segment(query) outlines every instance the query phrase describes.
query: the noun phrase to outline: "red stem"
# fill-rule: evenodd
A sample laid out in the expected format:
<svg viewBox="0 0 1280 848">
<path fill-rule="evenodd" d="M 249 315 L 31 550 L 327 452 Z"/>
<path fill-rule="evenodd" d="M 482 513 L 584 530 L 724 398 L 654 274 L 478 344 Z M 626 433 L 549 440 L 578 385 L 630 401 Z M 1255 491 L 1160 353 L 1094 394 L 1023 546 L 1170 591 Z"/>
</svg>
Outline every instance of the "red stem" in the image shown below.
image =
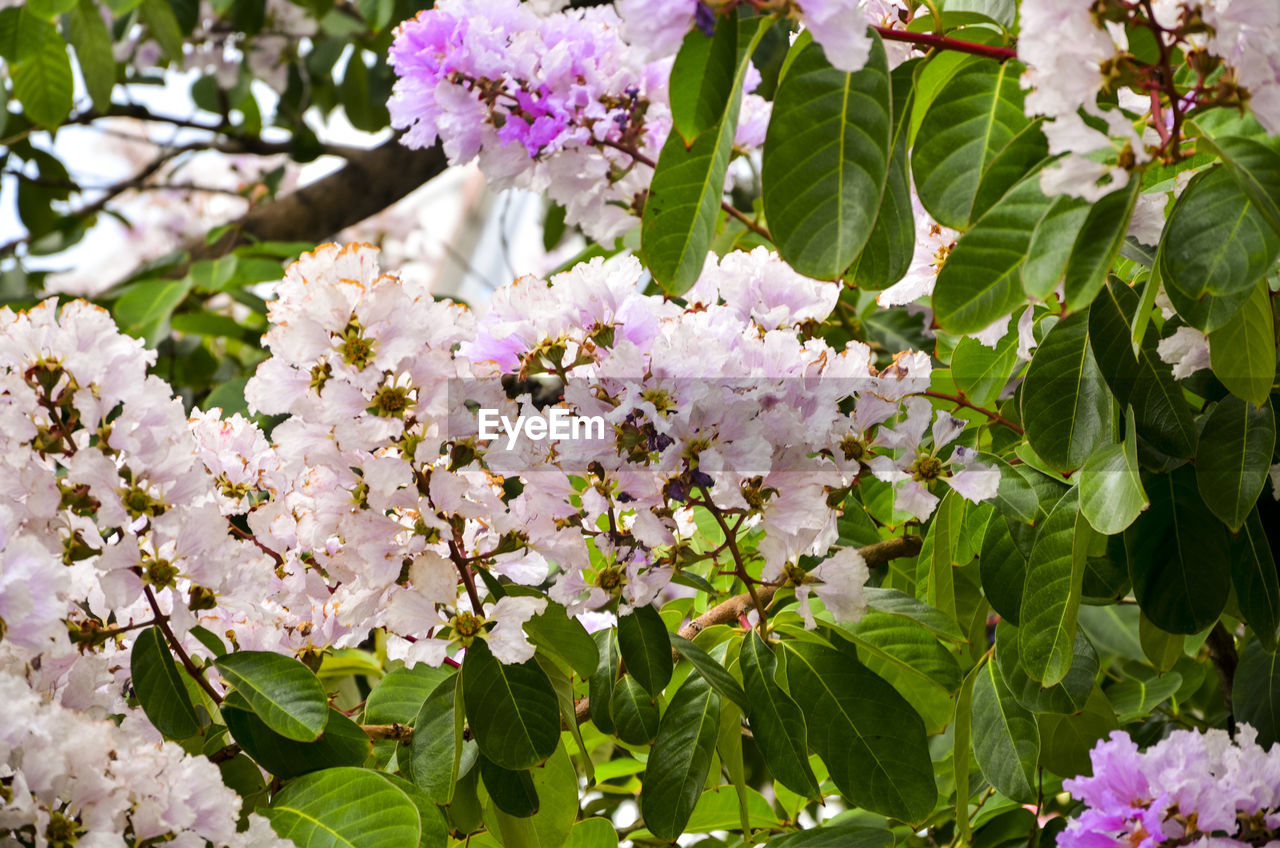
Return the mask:
<svg viewBox="0 0 1280 848">
<path fill-rule="evenodd" d="M 930 33 L 917 33 L 876 26 L 873 29 L 884 39 L 911 43 L 939 49 L 962 52 L 1003 61 L 1017 57 L 1016 49 L 1007 47 L 1001 47 L 957 40 Z"/>
</svg>

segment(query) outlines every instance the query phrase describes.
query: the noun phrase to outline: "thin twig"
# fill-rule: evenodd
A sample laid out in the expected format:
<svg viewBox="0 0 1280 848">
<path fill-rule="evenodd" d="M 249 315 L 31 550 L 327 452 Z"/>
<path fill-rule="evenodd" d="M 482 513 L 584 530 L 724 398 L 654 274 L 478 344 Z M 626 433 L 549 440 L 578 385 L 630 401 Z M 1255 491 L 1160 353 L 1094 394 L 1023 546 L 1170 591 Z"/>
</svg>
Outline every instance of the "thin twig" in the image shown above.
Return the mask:
<svg viewBox="0 0 1280 848">
<path fill-rule="evenodd" d="M 223 699 L 221 694 L 216 691 L 205 677 L 202 669 L 196 666 L 173 632 L 168 623 L 168 618 L 161 610 L 150 586 L 144 585 L 144 594 L 157 620 L 157 625 L 184 667 L 192 678 L 200 685 L 216 704 L 221 705 Z"/>
<path fill-rule="evenodd" d="M 929 390 L 922 393 L 926 396 L 949 401 L 958 405 L 980 413 L 986 416 L 993 422 L 1007 427 L 1020 435 L 1024 434 L 1024 429 L 996 412 L 974 404 L 965 397 L 962 393 L 953 395 Z"/>
<path fill-rule="evenodd" d="M 930 33 L 918 33 L 878 26 L 872 28 L 884 39 L 905 42 L 937 49 L 967 53 L 1001 61 L 1016 58 L 1016 48 L 1002 47 L 958 40 Z"/>
</svg>

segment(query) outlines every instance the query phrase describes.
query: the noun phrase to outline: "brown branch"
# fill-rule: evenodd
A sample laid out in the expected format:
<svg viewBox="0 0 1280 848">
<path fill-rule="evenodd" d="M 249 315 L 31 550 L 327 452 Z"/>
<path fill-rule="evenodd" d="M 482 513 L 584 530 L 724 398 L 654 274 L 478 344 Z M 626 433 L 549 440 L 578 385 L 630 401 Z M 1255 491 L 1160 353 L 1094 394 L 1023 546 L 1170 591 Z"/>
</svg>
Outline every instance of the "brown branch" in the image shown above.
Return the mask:
<svg viewBox="0 0 1280 848">
<path fill-rule="evenodd" d="M 994 46 L 958 40 L 930 33 L 917 33 L 877 26 L 872 28 L 884 39 L 905 42 L 937 49 L 961 52 L 1002 61 L 1015 58 L 1017 54 L 1014 48 Z"/>
<path fill-rule="evenodd" d="M 998 413 L 976 405 L 967 399 L 962 393 L 954 395 L 932 391 L 926 391 L 922 393 L 928 397 L 946 400 L 985 415 L 994 423 L 1000 424 L 1012 430 L 1020 435 L 1024 434 L 1024 429 L 1020 426 L 1002 416 Z"/>
<path fill-rule="evenodd" d="M 168 624 L 168 618 L 160 609 L 154 594 L 150 586 L 144 585 L 144 594 L 157 620 L 157 624 L 176 655 L 190 676 L 200 685 L 216 704 L 221 705 L 223 698 L 212 686 L 206 678 L 202 669 L 196 666 L 179 641 Z"/>
<path fill-rule="evenodd" d="M 370 724 L 360 725 L 361 728 L 370 739 L 383 740 L 394 740 L 407 744 L 411 741 L 413 734 L 413 727 L 396 723 L 391 724 Z"/>
<path fill-rule="evenodd" d="M 712 626 L 735 622 L 754 608 L 755 602 L 749 592 L 743 592 L 713 607 L 696 618 L 685 623 L 677 632 L 681 637 L 691 640 L 704 630 Z M 869 569 L 882 566 L 894 559 L 917 555 L 923 542 L 919 536 L 900 536 L 858 548 Z M 757 598 L 761 604 L 769 604 L 779 587 L 762 584 L 757 591 Z M 589 699 L 583 698 L 575 703 L 575 714 L 579 724 L 589 719 Z"/>
<path fill-rule="evenodd" d="M 1232 691 L 1238 659 L 1234 638 L 1219 620 L 1213 627 L 1206 640 L 1208 654 L 1218 673 L 1223 699 L 1227 714 L 1227 728 L 1230 735 L 1234 738 L 1236 727 L 1233 709 Z"/>
</svg>

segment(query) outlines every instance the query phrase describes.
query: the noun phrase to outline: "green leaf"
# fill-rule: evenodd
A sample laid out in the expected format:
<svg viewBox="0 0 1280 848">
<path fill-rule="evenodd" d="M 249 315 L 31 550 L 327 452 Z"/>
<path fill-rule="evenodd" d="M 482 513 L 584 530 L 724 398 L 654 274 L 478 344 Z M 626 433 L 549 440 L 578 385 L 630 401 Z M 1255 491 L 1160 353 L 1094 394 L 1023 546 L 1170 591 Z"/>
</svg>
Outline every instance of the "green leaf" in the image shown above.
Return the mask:
<svg viewBox="0 0 1280 848">
<path fill-rule="evenodd" d="M 599 655 L 595 641 L 578 620 L 567 615 L 562 605 L 549 601 L 545 610 L 525 623 L 524 627 L 530 642 L 542 651 L 556 655 L 566 661 L 571 668 L 585 680 L 594 674 L 599 664 Z"/>
<path fill-rule="evenodd" d="M 611 710 L 617 737 L 628 744 L 645 745 L 653 741 L 659 730 L 659 711 L 656 699 L 652 696 L 631 676 L 627 675 L 617 682 L 616 686 L 612 691 L 612 701 Z"/>
<path fill-rule="evenodd" d="M 1023 289 L 1027 295 L 1038 300 L 1047 300 L 1064 276 L 1079 234 L 1092 207 L 1084 199 L 1061 195 L 1054 199 L 1035 226 L 1026 260 L 1021 270 Z"/>
<path fill-rule="evenodd" d="M 1105 738 L 1118 727 L 1113 708 L 1100 690 L 1095 689 L 1090 695 L 1083 711 L 1076 714 L 1045 713 L 1037 716 L 1041 741 L 1041 764 L 1047 769 L 1059 775 L 1092 775 L 1092 766 L 1089 753 L 1098 741 Z"/>
<path fill-rule="evenodd" d="M 631 614 L 620 616 L 618 622 L 618 640 L 621 658 L 628 672 L 655 698 L 659 695 L 671 679 L 673 667 L 672 648 L 669 632 L 657 609 L 649 604 L 637 607 Z"/>
<path fill-rule="evenodd" d="M 1027 257 L 1036 223 L 1050 203 L 1040 190 L 1038 180 L 1033 174 L 1014 187 L 978 220 L 958 242 L 939 271 L 932 300 L 936 320 L 944 329 L 957 334 L 977 333 L 1008 314 L 1024 302 L 1020 270 Z"/>
<path fill-rule="evenodd" d="M 982 543 L 979 568 L 983 592 L 991 606 L 1001 618 L 1014 624 L 1019 623 L 1022 600 L 1027 571 L 1027 560 L 1016 544 L 1011 533 L 1009 521 L 1006 516 L 993 516 L 988 523 Z"/>
<path fill-rule="evenodd" d="M 1073 488 L 1059 500 L 1037 533 L 1030 555 L 1020 614 L 1019 644 L 1022 666 L 1032 678 L 1049 687 L 1064 679 L 1073 663 L 1077 621 L 1085 562 L 1093 531 L 1079 510 L 1078 490 Z"/>
<path fill-rule="evenodd" d="M 292 841 L 299 848 L 404 848 L 420 843 L 421 825 L 418 810 L 407 795 L 376 772 L 357 768 L 332 768 L 306 775 L 292 782 L 273 798 L 270 808 L 263 811 L 278 835 Z"/>
<path fill-rule="evenodd" d="M 1209 510 L 1235 532 L 1240 530 L 1266 484 L 1276 442 L 1276 429 L 1273 409 L 1269 403 L 1257 406 L 1233 396 L 1226 396 L 1218 403 L 1205 419 L 1195 463 L 1197 487 Z"/>
<path fill-rule="evenodd" d="M 165 54 L 171 61 L 181 62 L 183 55 L 183 35 L 172 6 L 169 0 L 141 0 L 139 9 L 142 18 L 151 34 L 160 45 Z"/>
<path fill-rule="evenodd" d="M 424 704 L 433 691 L 446 682 L 452 688 L 456 671 L 446 666 L 432 667 L 422 662 L 414 666 L 396 669 L 390 672 L 376 684 L 366 699 L 364 717 L 365 723 L 378 724 L 397 723 L 407 725 L 413 725 Z"/>
<path fill-rule="evenodd" d="M 497 765 L 481 754 L 478 763 L 481 780 L 493 803 L 495 809 L 509 817 L 527 818 L 539 811 L 539 797 L 533 783 L 531 770 L 506 770 Z"/>
<path fill-rule="evenodd" d="M 948 491 L 942 498 L 936 509 L 921 552 L 921 557 L 928 567 L 924 600 L 950 618 L 956 618 L 956 601 L 954 584 L 953 567 L 957 560 L 956 552 L 964 529 L 965 500 L 953 491 Z"/>
<path fill-rule="evenodd" d="M 1144 486 L 1151 499 L 1151 506 L 1125 531 L 1125 542 L 1134 592 L 1142 610 L 1155 625 L 1168 632 L 1178 634 L 1196 634 L 1215 622 L 1225 606 L 1230 588 L 1229 535 L 1222 523 L 1204 519 L 1208 510 L 1197 490 L 1194 470 L 1184 465 L 1170 474 L 1144 476 Z"/>
<path fill-rule="evenodd" d="M 466 716 L 480 751 L 497 765 L 515 770 L 536 766 L 553 754 L 560 740 L 560 716 L 555 692 L 544 671 L 532 660 L 518 664 L 503 664 L 494 657 L 483 640 L 476 640 L 468 650 L 462 666 L 463 694 Z"/>
<path fill-rule="evenodd" d="M 95 110 L 104 113 L 109 109 L 116 75 L 116 65 L 113 54 L 111 36 L 93 0 L 80 0 L 72 6 L 68 19 L 68 33 L 77 57 L 86 88 L 92 100 Z"/>
<path fill-rule="evenodd" d="M 1231 295 L 1248 291 L 1266 273 L 1280 252 L 1280 234 L 1273 230 L 1232 176 L 1230 169 L 1218 165 L 1196 175 L 1176 201 L 1165 227 L 1160 252 L 1163 277 L 1166 286 L 1194 302 L 1213 295 Z"/>
<path fill-rule="evenodd" d="M 592 721 L 601 732 L 611 734 L 614 730 L 611 709 L 615 684 L 618 678 L 620 655 L 617 638 L 617 629 L 607 628 L 593 633 L 593 640 L 598 648 L 599 664 L 589 679 L 589 704 Z"/>
<path fill-rule="evenodd" d="M 190 280 L 161 280 L 142 282 L 132 286 L 116 302 L 112 310 L 116 322 L 127 332 L 143 339 L 153 346 L 169 331 L 169 320 L 175 308 L 185 299 L 191 288 Z"/>
<path fill-rule="evenodd" d="M 744 22 L 744 26 L 755 29 L 744 50 L 740 50 L 729 103 L 721 122 L 701 134 L 689 148 L 677 132 L 671 134 L 660 152 L 645 204 L 641 230 L 641 244 L 647 267 L 668 295 L 681 295 L 691 287 L 702 270 L 719 216 L 724 184 L 740 107 L 742 83 L 751 53 L 772 20 L 765 16 Z"/>
<path fill-rule="evenodd" d="M 323 688 L 316 676 L 301 662 L 277 653 L 261 651 L 242 651 L 221 656 L 214 662 L 223 677 L 242 695 L 252 711 L 258 715 L 270 729 L 289 739 L 305 742 L 316 740 L 324 730 L 329 717 L 328 702 Z"/>
<path fill-rule="evenodd" d="M 757 632 L 753 631 L 744 638 L 739 658 L 745 688 L 750 700 L 748 719 L 756 742 L 773 778 L 790 790 L 807 798 L 817 798 L 820 794 L 819 787 L 808 761 L 807 737 L 808 733 L 803 714 L 795 701 L 775 683 L 776 657 Z"/>
<path fill-rule="evenodd" d="M 723 119 L 733 93 L 738 54 L 737 45 L 738 29 L 731 17 L 718 21 L 713 36 L 705 35 L 700 28 L 693 28 L 686 36 L 672 66 L 669 95 L 672 118 L 676 130 L 688 146 L 702 133 L 716 126 Z"/>
<path fill-rule="evenodd" d="M 564 848 L 618 848 L 619 842 L 617 831 L 613 823 L 609 819 L 598 817 L 592 817 L 581 820 L 574 824 Z"/>
<path fill-rule="evenodd" d="M 881 290 L 900 280 L 910 268 L 915 246 L 915 225 L 908 168 L 908 121 L 914 96 L 914 87 L 910 64 L 906 63 L 891 72 L 893 91 L 893 114 L 896 127 L 886 183 L 871 233 L 856 261 L 844 278 L 863 290 Z"/>
<path fill-rule="evenodd" d="M 1008 332 L 992 349 L 971 336 L 962 337 L 953 352 L 951 362 L 952 375 L 957 386 L 972 403 L 985 407 L 995 403 L 1007 385 L 1018 360 L 1018 334 Z"/>
<path fill-rule="evenodd" d="M 883 46 L 874 34 L 868 63 L 857 73 L 847 74 L 832 68 L 819 44 L 801 47 L 777 90 L 765 144 L 762 167 L 763 203 L 769 226 L 781 256 L 800 273 L 820 279 L 835 279 L 856 259 L 871 234 L 888 175 L 893 130 L 890 77 Z"/>
<path fill-rule="evenodd" d="M 1003 620 L 997 624 L 995 660 L 1003 682 L 1024 707 L 1033 712 L 1075 713 L 1083 709 L 1094 686 L 1099 667 L 1099 657 L 1087 636 L 1078 629 L 1074 641 L 1070 668 L 1062 680 L 1051 686 L 1043 687 L 1026 672 L 1021 663 L 1019 648 L 1019 629 Z"/>
<path fill-rule="evenodd" d="M 1139 638 L 1143 652 L 1156 670 L 1162 672 L 1170 671 L 1179 659 L 1183 658 L 1186 636 L 1179 634 L 1170 634 L 1156 627 L 1144 614 L 1139 621 Z"/>
<path fill-rule="evenodd" d="M 1066 268 L 1064 285 L 1065 305 L 1068 311 L 1076 311 L 1089 305 L 1104 284 L 1126 238 L 1128 227 L 1141 187 L 1139 180 L 1130 180 L 1125 187 L 1109 193 L 1091 206 L 1076 239 Z"/>
<path fill-rule="evenodd" d="M 1276 233 L 1280 235 L 1280 154 L 1266 144 L 1243 136 L 1222 136 L 1214 139 L 1202 134 L 1198 143 L 1203 143 L 1220 156 L 1233 177 L 1245 193 L 1256 210 Z M 1192 127 L 1199 133 L 1200 127 Z"/>
<path fill-rule="evenodd" d="M 938 797 L 923 722 L 911 706 L 887 683 L 851 657 L 816 643 L 789 641 L 784 643 L 789 691 L 803 710 L 810 732 L 810 744 L 826 764 L 837 789 L 857 806 L 909 822 L 922 821 L 933 809 Z"/>
<path fill-rule="evenodd" d="M 1023 67 L 1016 60 L 1000 63 L 988 59 L 967 65 L 949 81 L 926 112 L 912 155 L 912 169 L 921 203 L 939 223 L 963 231 L 1049 153 L 1038 121 L 1027 118 L 1023 106 L 1024 96 L 1019 80 Z"/>
<path fill-rule="evenodd" d="M 398 775 L 382 772 L 377 773 L 402 792 L 411 800 L 419 814 L 421 829 L 419 848 L 445 848 L 449 842 L 448 821 L 443 812 L 423 790 Z"/>
<path fill-rule="evenodd" d="M 18 60 L 10 67 L 14 96 L 22 105 L 24 114 L 33 122 L 47 129 L 55 129 L 67 118 L 73 104 L 73 74 L 66 46 L 53 25 L 48 23 L 36 24 L 31 16 L 24 14 L 25 21 L 19 36 L 26 41 L 17 47 Z"/>
<path fill-rule="evenodd" d="M 332 707 L 328 707 L 325 732 L 314 742 L 302 742 L 287 738 L 272 730 L 250 709 L 247 700 L 237 692 L 232 692 L 223 703 L 221 713 L 234 739 L 262 768 L 281 779 L 290 779 L 311 771 L 340 766 L 357 766 L 364 763 L 372 751 L 372 742 L 357 724 Z"/>
<path fill-rule="evenodd" d="M 1275 341 L 1271 298 L 1267 280 L 1258 281 L 1242 307 L 1209 337 L 1210 362 L 1214 375 L 1236 396 L 1254 404 L 1265 404 L 1275 378 L 1277 347 Z"/>
<path fill-rule="evenodd" d="M 925 722 L 928 733 L 941 732 L 950 721 L 952 710 L 951 696 L 961 685 L 961 673 L 954 655 L 922 626 L 908 619 L 869 611 L 850 632 L 842 628 L 840 632 L 847 632 L 858 649 L 858 655 L 868 669 L 887 681 L 910 702 Z"/>
<path fill-rule="evenodd" d="M 184 739 L 200 732 L 201 724 L 161 631 L 153 625 L 140 632 L 131 650 L 130 669 L 134 690 L 143 709 L 151 723 L 164 735 L 172 739 Z"/>
<path fill-rule="evenodd" d="M 1109 688 L 1106 693 L 1114 708 L 1119 723 L 1128 723 L 1141 720 L 1151 715 L 1159 705 L 1177 693 L 1183 682 L 1181 676 L 1174 671 L 1147 679 L 1132 677 L 1126 679 Z"/>
<path fill-rule="evenodd" d="M 415 731 L 411 741 L 408 758 L 401 756 L 400 761 L 408 764 L 407 776 L 430 796 L 435 803 L 444 805 L 449 802 L 459 775 L 462 750 L 462 717 L 458 702 L 457 691 L 462 682 L 459 675 L 438 683 L 420 706 L 414 723 Z"/>
<path fill-rule="evenodd" d="M 1057 323 L 1037 348 L 1027 372 L 1021 394 L 1021 416 L 1028 442 L 1038 455 L 1055 468 L 1069 470 L 1078 469 L 1109 435 L 1111 398 L 1089 343 L 1088 317 L 1086 313 L 1077 313 Z"/>
<path fill-rule="evenodd" d="M 954 641 L 964 641 L 965 636 L 958 626 L 955 619 L 915 598 L 895 589 L 872 587 L 865 587 L 864 594 L 869 609 L 905 618 L 917 622 L 939 636 Z"/>
<path fill-rule="evenodd" d="M 517 817 L 498 810 L 495 815 L 502 844 L 508 848 L 561 848 L 568 839 L 578 812 L 578 779 L 567 751 L 561 745 L 544 766 L 524 773 L 530 775 L 533 789 L 539 802 L 537 812 L 528 817 Z"/>
<path fill-rule="evenodd" d="M 1232 704 L 1235 718 L 1238 722 L 1250 724 L 1257 732 L 1257 743 L 1265 748 L 1269 748 L 1280 739 L 1280 652 L 1268 652 L 1255 640 L 1251 639 L 1241 653 L 1232 688 Z"/>
<path fill-rule="evenodd" d="M 1260 517 L 1256 508 L 1249 516 L 1240 532 L 1231 541 L 1231 577 L 1241 612 L 1265 649 L 1269 651 L 1275 648 L 1277 627 L 1280 627 L 1280 587 L 1277 576 L 1277 566 Z"/>
<path fill-rule="evenodd" d="M 699 676 L 690 676 L 676 692 L 664 715 L 643 776 L 640 806 L 645 826 L 660 839 L 673 841 L 683 832 L 700 795 L 709 772 L 719 730 L 720 700 L 706 680 Z"/>
<path fill-rule="evenodd" d="M 984 672 L 985 660 L 981 660 L 965 677 L 956 700 L 952 724 L 954 745 L 953 764 L 953 777 L 956 788 L 955 820 L 962 841 L 969 842 L 972 836 L 969 825 L 970 771 L 971 760 L 969 753 L 971 743 L 973 694 L 976 678 Z"/>
<path fill-rule="evenodd" d="M 1137 441 L 1133 410 L 1129 408 L 1127 412 L 1126 439 L 1121 443 L 1101 446 L 1087 459 L 1081 471 L 1079 482 L 1080 494 L 1080 510 L 1093 529 L 1105 535 L 1120 533 L 1132 523 L 1149 502 L 1141 483 L 1137 455 Z"/>
<path fill-rule="evenodd" d="M 669 634 L 670 641 L 675 650 L 679 652 L 684 659 L 688 660 L 722 697 L 726 697 L 744 711 L 749 710 L 750 706 L 747 696 L 742 687 L 726 668 L 695 643 L 676 634 Z"/>
<path fill-rule="evenodd" d="M 999 676 L 996 664 L 990 662 L 978 673 L 973 692 L 973 748 L 976 760 L 984 776 L 999 792 L 1016 801 L 1030 803 L 1036 800 L 1035 771 L 1040 749 L 1039 734 L 1034 715 L 1020 704 Z"/>
<path fill-rule="evenodd" d="M 1089 311 L 1089 340 L 1100 372 L 1121 406 L 1133 408 L 1137 433 L 1159 450 L 1171 456 L 1188 458 L 1194 455 L 1198 439 L 1195 422 L 1180 387 L 1173 377 L 1170 367 L 1158 357 L 1158 333 L 1148 324 L 1140 349 L 1135 354 L 1131 341 L 1130 317 L 1139 307 L 1138 295 L 1126 285 L 1113 280 L 1101 289 Z"/>
<path fill-rule="evenodd" d="M 894 843 L 893 833 L 886 829 L 840 824 L 830 824 L 823 826 L 784 834 L 770 838 L 767 844 L 772 848 L 890 848 Z"/>
</svg>

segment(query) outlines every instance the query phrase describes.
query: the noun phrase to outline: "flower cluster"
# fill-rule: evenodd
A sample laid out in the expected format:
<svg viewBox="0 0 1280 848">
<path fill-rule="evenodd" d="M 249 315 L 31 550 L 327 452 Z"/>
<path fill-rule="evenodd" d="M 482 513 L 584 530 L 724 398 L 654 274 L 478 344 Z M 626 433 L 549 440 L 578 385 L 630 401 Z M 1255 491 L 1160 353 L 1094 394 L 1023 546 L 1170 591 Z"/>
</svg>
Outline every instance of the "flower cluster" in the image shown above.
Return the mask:
<svg viewBox="0 0 1280 848">
<path fill-rule="evenodd" d="M 1222 848 L 1273 843 L 1280 832 L 1280 746 L 1265 750 L 1256 742 L 1256 730 L 1243 724 L 1234 743 L 1224 730 L 1195 731 L 1177 730 L 1143 753 L 1124 731 L 1114 731 L 1109 740 L 1100 741 L 1091 754 L 1093 776 L 1065 780 L 1063 787 L 1086 805 L 1082 814 L 1072 819 L 1058 843 L 1066 848 L 1109 848 L 1114 845 L 1153 848 L 1167 843 Z"/>
<path fill-rule="evenodd" d="M 1020 7 L 1019 57 L 1029 66 L 1023 80 L 1027 114 L 1047 116 L 1044 129 L 1052 154 L 1069 154 L 1042 173 L 1042 185 L 1047 194 L 1067 193 L 1093 200 L 1127 183 L 1131 170 L 1156 156 L 1178 158 L 1180 116 L 1193 109 L 1248 106 L 1270 133 L 1280 130 L 1280 62 L 1273 47 L 1280 35 L 1280 7 L 1263 0 L 1156 0 L 1148 4 L 1130 4 L 1119 0 L 1091 1 L 1029 0 Z M 1167 78 L 1176 68 L 1145 63 L 1130 52 L 1129 33 L 1138 28 L 1149 31 L 1164 56 L 1184 56 L 1191 82 L 1176 88 Z M 1106 107 L 1100 95 L 1115 92 L 1118 106 Z"/>
</svg>

